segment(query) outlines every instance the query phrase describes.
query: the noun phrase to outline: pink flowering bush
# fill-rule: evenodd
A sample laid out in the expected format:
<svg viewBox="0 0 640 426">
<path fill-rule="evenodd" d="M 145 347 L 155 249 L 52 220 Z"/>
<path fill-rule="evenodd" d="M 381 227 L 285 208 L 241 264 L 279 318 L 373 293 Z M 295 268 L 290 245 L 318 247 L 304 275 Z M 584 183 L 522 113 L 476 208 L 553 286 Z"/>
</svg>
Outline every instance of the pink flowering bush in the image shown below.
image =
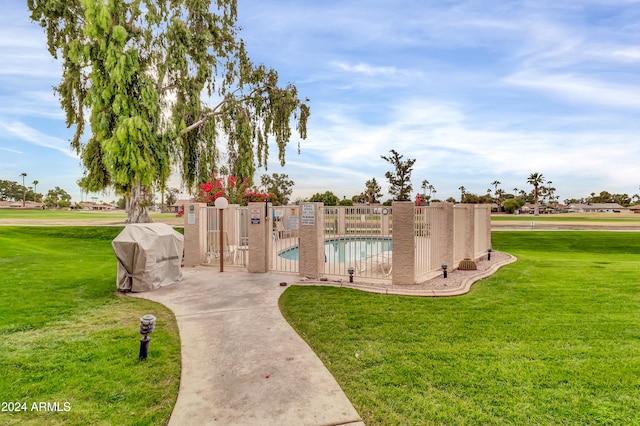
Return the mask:
<svg viewBox="0 0 640 426">
<path fill-rule="evenodd" d="M 275 194 L 269 194 L 258 192 L 250 187 L 248 178 L 244 178 L 240 183 L 236 176 L 231 176 L 227 177 L 219 177 L 211 179 L 199 186 L 200 190 L 198 195 L 194 199 L 194 201 L 206 203 L 212 207 L 216 199 L 220 197 L 226 197 L 230 204 L 236 204 L 246 206 L 249 202 L 260 201 L 267 201 L 275 198 Z"/>
</svg>

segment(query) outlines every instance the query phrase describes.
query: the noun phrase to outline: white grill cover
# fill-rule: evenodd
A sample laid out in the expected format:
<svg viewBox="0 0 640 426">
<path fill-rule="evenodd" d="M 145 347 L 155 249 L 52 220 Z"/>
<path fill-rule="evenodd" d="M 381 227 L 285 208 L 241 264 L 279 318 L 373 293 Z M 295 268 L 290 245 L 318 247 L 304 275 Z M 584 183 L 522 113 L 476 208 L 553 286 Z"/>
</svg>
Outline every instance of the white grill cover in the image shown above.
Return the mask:
<svg viewBox="0 0 640 426">
<path fill-rule="evenodd" d="M 184 242 L 184 237 L 170 226 L 162 223 L 149 223 L 145 224 L 130 224 L 111 242 L 118 264 L 117 286 L 119 290 L 124 291 L 140 292 L 152 290 L 181 281 L 182 277 L 181 266 Z"/>
</svg>

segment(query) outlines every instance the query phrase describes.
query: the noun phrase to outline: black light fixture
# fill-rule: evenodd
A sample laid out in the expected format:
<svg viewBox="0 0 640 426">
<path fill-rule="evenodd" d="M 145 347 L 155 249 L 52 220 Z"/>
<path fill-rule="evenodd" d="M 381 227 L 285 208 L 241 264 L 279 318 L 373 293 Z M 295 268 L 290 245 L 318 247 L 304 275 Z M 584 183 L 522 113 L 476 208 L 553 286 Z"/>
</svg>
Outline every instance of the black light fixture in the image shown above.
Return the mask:
<svg viewBox="0 0 640 426">
<path fill-rule="evenodd" d="M 140 334 L 144 336 L 140 339 L 140 343 L 139 360 L 143 360 L 147 358 L 150 338 L 148 337 L 153 331 L 155 327 L 156 317 L 150 314 L 147 314 L 140 318 Z"/>
<path fill-rule="evenodd" d="M 441 266 L 441 267 L 443 271 L 443 278 L 447 278 L 447 267 L 448 267 L 446 263 L 444 261 Z"/>
<path fill-rule="evenodd" d="M 353 283 L 353 276 L 355 272 L 355 270 L 353 266 L 349 266 L 347 272 L 348 270 L 349 278 L 349 282 L 352 283 Z"/>
<path fill-rule="evenodd" d="M 490 261 L 491 259 L 492 248 L 490 246 L 487 250 L 488 254 L 487 260 Z"/>
</svg>

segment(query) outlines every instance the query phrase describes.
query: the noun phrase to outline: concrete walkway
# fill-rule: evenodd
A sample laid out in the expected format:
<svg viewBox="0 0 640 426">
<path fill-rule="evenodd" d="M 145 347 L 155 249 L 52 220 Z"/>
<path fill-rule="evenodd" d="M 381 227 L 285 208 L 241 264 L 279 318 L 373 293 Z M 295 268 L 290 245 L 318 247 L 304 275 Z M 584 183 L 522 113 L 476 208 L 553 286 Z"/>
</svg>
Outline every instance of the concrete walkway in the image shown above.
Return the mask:
<svg viewBox="0 0 640 426">
<path fill-rule="evenodd" d="M 382 287 L 364 283 L 300 281 L 296 275 L 254 274 L 236 271 L 220 273 L 213 267 L 185 268 L 183 282 L 154 291 L 129 295 L 162 303 L 174 312 L 180 332 L 182 351 L 182 371 L 179 394 L 169 424 L 173 426 L 203 425 L 354 426 L 365 425 L 336 381 L 312 350 L 283 318 L 278 307 L 278 299 L 288 286 L 280 286 L 281 282 L 300 285 L 342 286 L 377 293 L 419 296 L 451 296 L 465 294 L 477 280 L 488 276 L 517 259 L 509 254 L 496 252 L 492 260 L 480 260 L 476 271 L 452 271 L 447 279 L 439 277 L 421 285 Z"/>
<path fill-rule="evenodd" d="M 182 347 L 182 371 L 179 394 L 169 425 L 261 425 L 343 425 L 347 426 L 364 425 L 360 417 L 336 381 L 315 354 L 283 318 L 278 307 L 278 299 L 287 287 L 279 286 L 280 282 L 294 282 L 297 277 L 239 272 L 217 272 L 213 267 L 184 268 L 184 281 L 152 292 L 130 294 L 135 297 L 152 300 L 163 304 L 174 312 L 179 327 Z"/>
</svg>

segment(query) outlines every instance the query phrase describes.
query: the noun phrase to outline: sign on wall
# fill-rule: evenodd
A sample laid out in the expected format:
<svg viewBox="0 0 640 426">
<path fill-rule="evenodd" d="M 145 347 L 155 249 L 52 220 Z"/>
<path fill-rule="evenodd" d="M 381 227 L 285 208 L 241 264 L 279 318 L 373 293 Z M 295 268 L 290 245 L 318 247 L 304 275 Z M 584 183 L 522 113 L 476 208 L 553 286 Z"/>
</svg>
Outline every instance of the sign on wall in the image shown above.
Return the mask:
<svg viewBox="0 0 640 426">
<path fill-rule="evenodd" d="M 301 221 L 302 225 L 315 225 L 315 205 L 313 204 L 302 204 L 301 217 Z"/>
<path fill-rule="evenodd" d="M 260 220 L 261 210 L 260 208 L 252 208 L 250 213 L 251 215 L 251 224 L 260 224 Z"/>
</svg>

